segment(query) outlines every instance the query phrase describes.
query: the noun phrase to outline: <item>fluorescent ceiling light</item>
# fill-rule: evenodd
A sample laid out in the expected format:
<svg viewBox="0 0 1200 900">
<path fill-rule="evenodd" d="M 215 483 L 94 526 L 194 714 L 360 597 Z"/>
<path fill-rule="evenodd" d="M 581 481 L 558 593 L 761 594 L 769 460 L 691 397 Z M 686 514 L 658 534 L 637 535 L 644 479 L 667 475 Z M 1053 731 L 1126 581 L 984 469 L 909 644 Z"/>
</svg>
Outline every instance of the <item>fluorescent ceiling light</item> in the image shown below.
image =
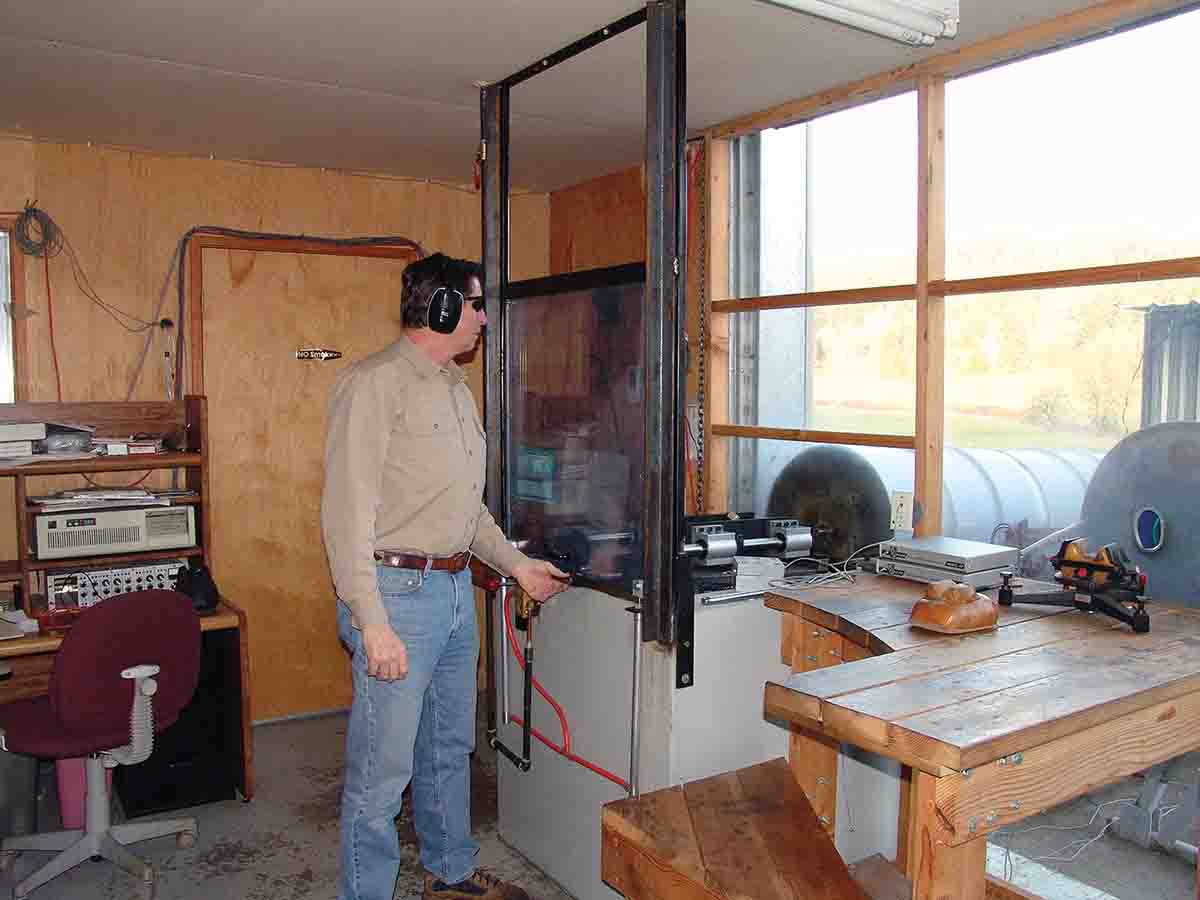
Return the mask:
<svg viewBox="0 0 1200 900">
<path fill-rule="evenodd" d="M 959 0 L 916 2 L 912 0 L 762 0 L 769 3 L 824 18 L 915 46 L 932 45 L 937 37 L 956 37 L 959 15 Z"/>
</svg>

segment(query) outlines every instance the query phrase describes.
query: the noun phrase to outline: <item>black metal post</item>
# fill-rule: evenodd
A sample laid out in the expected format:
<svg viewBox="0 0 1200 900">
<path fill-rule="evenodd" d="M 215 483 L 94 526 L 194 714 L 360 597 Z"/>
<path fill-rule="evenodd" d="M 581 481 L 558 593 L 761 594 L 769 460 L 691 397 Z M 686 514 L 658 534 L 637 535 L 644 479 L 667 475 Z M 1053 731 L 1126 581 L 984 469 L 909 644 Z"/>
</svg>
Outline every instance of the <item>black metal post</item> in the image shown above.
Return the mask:
<svg viewBox="0 0 1200 900">
<path fill-rule="evenodd" d="M 681 212 L 685 201 L 683 62 L 685 33 L 682 0 L 663 0 L 647 5 L 647 105 L 646 128 L 647 225 L 646 340 L 647 391 L 644 514 L 646 519 L 642 635 L 644 640 L 678 641 L 674 561 L 682 544 L 683 504 L 683 444 L 680 437 L 684 398 L 682 378 L 683 294 L 686 234 Z"/>
</svg>

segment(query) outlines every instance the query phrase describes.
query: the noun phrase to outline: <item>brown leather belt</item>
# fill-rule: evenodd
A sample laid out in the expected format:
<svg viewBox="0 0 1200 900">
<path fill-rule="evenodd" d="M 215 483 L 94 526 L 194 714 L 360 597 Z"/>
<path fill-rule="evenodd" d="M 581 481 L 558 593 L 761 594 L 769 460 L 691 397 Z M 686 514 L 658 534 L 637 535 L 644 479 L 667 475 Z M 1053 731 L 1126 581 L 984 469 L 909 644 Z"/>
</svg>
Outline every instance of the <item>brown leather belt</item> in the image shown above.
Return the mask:
<svg viewBox="0 0 1200 900">
<path fill-rule="evenodd" d="M 421 570 L 428 568 L 456 573 L 461 571 L 467 567 L 471 557 L 470 551 L 464 551 L 449 557 L 431 557 L 383 550 L 374 552 L 374 559 L 383 566 Z"/>
</svg>

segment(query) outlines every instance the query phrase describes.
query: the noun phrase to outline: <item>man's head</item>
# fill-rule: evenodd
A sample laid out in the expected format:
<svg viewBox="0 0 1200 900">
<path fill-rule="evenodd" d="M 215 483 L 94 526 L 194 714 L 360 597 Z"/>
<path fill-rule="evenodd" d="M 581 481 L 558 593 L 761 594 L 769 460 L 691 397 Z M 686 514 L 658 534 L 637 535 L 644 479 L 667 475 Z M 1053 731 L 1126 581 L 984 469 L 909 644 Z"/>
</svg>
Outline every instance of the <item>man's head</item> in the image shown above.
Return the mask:
<svg viewBox="0 0 1200 900">
<path fill-rule="evenodd" d="M 476 262 L 451 258 L 439 252 L 409 264 L 403 273 L 401 303 L 402 324 L 411 336 L 445 353 L 447 359 L 469 351 L 475 346 L 481 330 L 486 324 L 481 287 L 482 269 Z"/>
</svg>

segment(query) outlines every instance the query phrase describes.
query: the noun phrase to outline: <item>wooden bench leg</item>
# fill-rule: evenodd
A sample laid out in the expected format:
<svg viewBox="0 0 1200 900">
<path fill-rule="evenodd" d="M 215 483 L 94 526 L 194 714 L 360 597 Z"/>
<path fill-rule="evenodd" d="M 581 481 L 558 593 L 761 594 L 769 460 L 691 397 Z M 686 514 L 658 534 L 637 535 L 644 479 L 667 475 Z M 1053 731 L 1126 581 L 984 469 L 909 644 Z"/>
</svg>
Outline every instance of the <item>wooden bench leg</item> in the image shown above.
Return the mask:
<svg viewBox="0 0 1200 900">
<path fill-rule="evenodd" d="M 789 764 L 794 777 L 807 796 L 823 828 L 832 836 L 834 831 L 837 802 L 837 774 L 840 743 L 825 737 L 800 730 L 793 729 L 790 739 Z"/>
<path fill-rule="evenodd" d="M 985 900 L 987 836 L 981 836 L 954 847 L 939 842 L 935 801 L 936 777 L 916 770 L 913 774 L 912 811 L 913 827 L 910 831 L 908 851 L 908 877 L 913 882 L 913 900 Z"/>
<path fill-rule="evenodd" d="M 897 853 L 894 864 L 897 869 L 906 876 L 910 874 L 908 869 L 909 859 L 910 829 L 912 822 L 913 769 L 908 766 L 902 766 L 900 780 L 900 796 L 899 811 L 897 823 Z"/>
</svg>

